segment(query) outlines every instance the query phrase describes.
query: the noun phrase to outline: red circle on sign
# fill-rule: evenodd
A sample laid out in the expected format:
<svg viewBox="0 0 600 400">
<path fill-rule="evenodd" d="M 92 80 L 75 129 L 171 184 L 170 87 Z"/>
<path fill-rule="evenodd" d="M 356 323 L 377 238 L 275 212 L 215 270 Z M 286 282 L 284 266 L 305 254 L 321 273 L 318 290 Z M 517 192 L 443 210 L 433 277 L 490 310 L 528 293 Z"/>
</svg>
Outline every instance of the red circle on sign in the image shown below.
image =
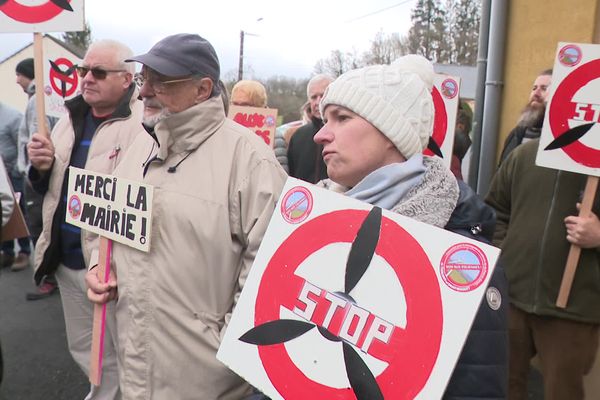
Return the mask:
<svg viewBox="0 0 600 400">
<path fill-rule="evenodd" d="M 64 9 L 50 1 L 36 6 L 26 6 L 19 3 L 15 0 L 8 0 L 0 9 L 2 11 L 9 17 L 20 22 L 34 24 L 48 21 L 60 14 Z M 68 0 L 70 4 L 72 0 Z"/>
<path fill-rule="evenodd" d="M 438 356 L 442 334 L 443 316 L 440 290 L 437 277 L 427 256 L 417 241 L 407 232 L 392 220 L 382 216 L 380 236 L 375 252 L 391 266 L 402 285 L 406 302 L 406 325 L 404 329 L 396 326 L 387 345 L 374 340 L 368 352 L 389 365 L 376 379 L 384 398 L 413 398 L 420 392 L 428 379 Z M 368 212 L 364 210 L 341 210 L 322 215 L 307 222 L 294 231 L 274 253 L 265 270 L 258 290 L 255 307 L 255 326 L 280 319 L 280 306 L 292 310 L 305 280 L 294 273 L 301 263 L 313 253 L 333 243 L 352 243 Z M 258 347 L 259 355 L 269 379 L 280 395 L 287 399 L 308 398 L 356 399 L 351 388 L 333 388 L 311 380 L 293 363 L 283 343 Z"/>
<path fill-rule="evenodd" d="M 64 97 L 68 97 L 72 95 L 76 90 L 78 86 L 78 76 L 75 70 L 69 75 L 67 76 L 56 71 L 50 67 L 49 72 L 50 83 L 53 89 L 59 96 Z M 67 70 L 73 66 L 73 64 L 71 61 L 65 58 L 60 58 L 55 60 L 55 64 L 60 67 L 60 66 L 65 65 Z M 62 81 L 66 82 L 67 85 L 70 84 L 64 94 L 62 93 L 62 89 L 56 84 L 56 80 Z"/>
<path fill-rule="evenodd" d="M 557 88 L 552 98 L 549 110 L 549 120 L 552 135 L 556 138 L 565 132 L 570 129 L 568 121 L 574 115 L 575 105 L 572 101 L 577 91 L 587 84 L 591 81 L 600 77 L 600 59 L 596 59 L 582 65 L 567 75 Z M 589 147 L 579 141 L 576 141 L 561 148 L 568 156 L 576 162 L 587 167 L 594 168 L 600 168 L 600 150 Z M 598 122 L 596 121 L 587 121 L 590 122 Z"/>
<path fill-rule="evenodd" d="M 445 103 L 440 93 L 436 87 L 433 87 L 432 92 L 431 91 L 433 101 L 434 109 L 434 124 L 433 129 L 432 138 L 440 149 L 445 139 L 447 131 L 448 121 Z M 424 151 L 424 155 L 433 156 L 434 154 L 431 150 L 427 149 Z"/>
</svg>

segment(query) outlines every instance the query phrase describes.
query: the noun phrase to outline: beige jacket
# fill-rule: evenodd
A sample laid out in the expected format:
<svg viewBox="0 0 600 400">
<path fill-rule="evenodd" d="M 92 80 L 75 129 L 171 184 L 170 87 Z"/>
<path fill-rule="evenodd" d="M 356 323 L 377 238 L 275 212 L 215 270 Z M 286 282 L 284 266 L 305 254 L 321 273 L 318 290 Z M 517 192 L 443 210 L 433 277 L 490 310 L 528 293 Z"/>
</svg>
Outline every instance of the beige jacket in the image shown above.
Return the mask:
<svg viewBox="0 0 600 400">
<path fill-rule="evenodd" d="M 60 218 L 60 213 L 56 213 L 59 204 L 65 172 L 69 165 L 75 139 L 74 122 L 78 127 L 89 107 L 79 95 L 68 103 L 69 115 L 61 118 L 53 130 L 51 136 L 55 149 L 54 161 L 50 175 L 41 176 L 32 166 L 29 171 L 29 177 L 35 189 L 44 195 L 42 209 L 43 229 L 36 246 L 34 260 L 35 270 L 34 279 L 39 284 L 44 277 L 57 269 L 60 259 L 60 224 L 64 223 L 64 215 Z M 123 155 L 137 134 L 143 131 L 141 124 L 144 105 L 137 99 L 138 91 L 132 86 L 109 120 L 102 123 L 94 135 L 90 146 L 85 168 L 97 172 L 110 174 L 123 159 Z M 97 254 L 96 236 L 82 230 L 82 248 L 86 264 L 88 266 L 93 253 Z"/>
<path fill-rule="evenodd" d="M 171 116 L 157 124 L 155 131 L 156 141 L 149 135 L 139 135 L 115 173 L 119 176 L 154 186 L 150 247 L 148 254 L 115 242 L 113 253 L 119 291 L 117 314 L 120 383 L 124 399 L 184 400 L 241 399 L 250 394 L 250 386 L 216 359 L 216 353 L 233 308 L 246 279 L 286 178 L 271 149 L 249 130 L 226 118 L 220 97 L 216 97 Z"/>
</svg>

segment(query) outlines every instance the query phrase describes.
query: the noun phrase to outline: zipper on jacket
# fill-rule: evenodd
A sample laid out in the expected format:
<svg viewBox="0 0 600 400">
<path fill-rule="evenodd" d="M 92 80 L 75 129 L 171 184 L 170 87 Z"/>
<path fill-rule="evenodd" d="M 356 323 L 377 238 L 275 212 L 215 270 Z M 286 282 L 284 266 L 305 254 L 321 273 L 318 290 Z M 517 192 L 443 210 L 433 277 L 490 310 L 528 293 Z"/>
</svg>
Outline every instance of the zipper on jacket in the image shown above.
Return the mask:
<svg viewBox="0 0 600 400">
<path fill-rule="evenodd" d="M 559 170 L 556 175 L 552 198 L 549 210 L 547 214 L 546 221 L 542 237 L 540 250 L 538 256 L 537 274 L 536 275 L 534 296 L 533 309 L 534 315 L 537 311 L 537 303 L 539 295 L 539 289 L 542 270 L 543 265 L 542 262 L 545 251 L 549 225 L 551 220 L 550 217 L 553 213 L 555 205 L 558 188 L 559 179 L 562 171 Z"/>
</svg>

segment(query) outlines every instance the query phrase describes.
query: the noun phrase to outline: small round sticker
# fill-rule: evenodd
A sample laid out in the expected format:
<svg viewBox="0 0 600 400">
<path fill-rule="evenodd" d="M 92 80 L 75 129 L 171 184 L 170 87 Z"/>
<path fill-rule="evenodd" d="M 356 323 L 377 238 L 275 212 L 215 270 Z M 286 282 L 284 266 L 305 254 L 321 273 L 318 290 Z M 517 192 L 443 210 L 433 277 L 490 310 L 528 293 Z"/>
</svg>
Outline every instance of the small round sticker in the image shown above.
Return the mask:
<svg viewBox="0 0 600 400">
<path fill-rule="evenodd" d="M 309 215 L 312 210 L 313 204 L 313 200 L 312 195 L 308 189 L 300 185 L 289 190 L 285 195 L 281 203 L 281 212 L 284 219 L 289 223 L 296 224 L 305 220 Z"/>
<path fill-rule="evenodd" d="M 501 306 L 502 301 L 502 297 L 499 290 L 495 287 L 491 286 L 486 290 L 486 300 L 488 305 L 492 310 L 497 311 Z"/>
<path fill-rule="evenodd" d="M 570 44 L 563 47 L 559 52 L 558 59 L 560 63 L 566 66 L 571 67 L 577 65 L 581 61 L 582 57 L 582 50 L 577 46 L 573 44 Z"/>
<path fill-rule="evenodd" d="M 449 99 L 451 99 L 455 97 L 458 93 L 458 83 L 453 79 L 447 79 L 442 82 L 441 87 L 441 91 L 444 96 Z"/>
<path fill-rule="evenodd" d="M 76 195 L 72 195 L 68 202 L 68 211 L 70 215 L 73 219 L 78 219 L 82 211 L 81 202 L 78 196 Z"/>
<path fill-rule="evenodd" d="M 469 243 L 459 243 L 449 248 L 444 254 L 440 262 L 440 270 L 442 279 L 450 289 L 461 292 L 468 292 L 474 290 L 482 284 L 487 276 L 488 268 L 487 258 L 481 249 L 474 245 Z"/>
<path fill-rule="evenodd" d="M 272 116 L 270 115 L 266 117 L 265 122 L 266 126 L 271 127 L 275 126 L 276 122 L 275 118 Z"/>
</svg>

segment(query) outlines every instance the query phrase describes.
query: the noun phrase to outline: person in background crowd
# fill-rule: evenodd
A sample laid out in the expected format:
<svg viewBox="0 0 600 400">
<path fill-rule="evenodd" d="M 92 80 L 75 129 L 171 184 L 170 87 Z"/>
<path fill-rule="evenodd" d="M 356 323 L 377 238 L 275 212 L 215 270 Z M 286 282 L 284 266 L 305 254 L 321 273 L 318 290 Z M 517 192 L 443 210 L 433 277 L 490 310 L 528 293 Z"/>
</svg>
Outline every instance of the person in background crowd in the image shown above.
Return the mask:
<svg viewBox="0 0 600 400">
<path fill-rule="evenodd" d="M 600 189 L 595 194 L 596 200 L 591 217 L 579 217 L 576 209 L 586 182 L 585 175 L 536 166 L 535 161 L 539 145 L 539 138 L 518 146 L 503 162 L 493 178 L 486 201 L 497 212 L 497 223 L 493 243 L 502 249 L 500 261 L 505 267 L 509 285 L 510 309 L 509 315 L 510 349 L 510 381 L 509 400 L 528 399 L 527 386 L 531 360 L 537 353 L 543 377 L 545 400 L 569 399 L 583 400 L 583 378 L 590 370 L 597 354 L 600 317 L 600 222 L 597 217 L 600 213 Z M 556 303 L 571 243 L 582 248 L 566 309 L 557 307 Z"/>
<path fill-rule="evenodd" d="M 409 55 L 400 58 L 390 65 L 376 65 L 346 72 L 329 85 L 320 103 L 321 112 L 326 123 L 313 139 L 323 147 L 323 154 L 329 178 L 318 184 L 325 188 L 420 221 L 483 241 L 490 241 L 494 227 L 494 214 L 464 182 L 457 180 L 439 158 L 422 156 L 433 130 L 434 109 L 431 93 L 434 74 L 432 63 L 420 56 Z M 505 277 L 501 266 L 496 265 L 487 291 L 495 296 L 486 295 L 480 306 L 443 398 L 448 399 L 474 398 L 491 400 L 505 398 L 507 390 L 507 306 L 504 300 L 507 290 Z"/>
<path fill-rule="evenodd" d="M 552 69 L 548 69 L 541 72 L 536 78 L 533 84 L 529 97 L 529 101 L 522 111 L 516 127 L 511 131 L 505 141 L 500 159 L 501 164 L 513 150 L 522 143 L 540 137 L 541 130 L 543 123 L 552 77 Z"/>
<path fill-rule="evenodd" d="M 0 158 L 0 208 L 1 212 L 0 235 L 0 241 L 2 238 L 3 227 L 7 224 L 12 214 L 14 205 L 14 198 L 13 198 L 9 180 L 4 164 Z M 2 383 L 4 364 L 2 354 L 1 345 L 0 347 L 0 384 Z"/>
<path fill-rule="evenodd" d="M 251 80 L 241 80 L 233 86 L 231 94 L 231 103 L 238 106 L 246 106 L 264 108 L 268 108 L 268 99 L 266 89 L 260 82 Z M 274 139 L 273 150 L 278 161 L 287 173 L 288 172 L 287 147 L 284 139 L 282 133 L 276 130 Z"/>
<path fill-rule="evenodd" d="M 123 61 L 133 53 L 122 43 L 110 39 L 92 43 L 77 70 L 81 84 L 81 94 L 65 103 L 69 114 L 60 119 L 49 138 L 39 133 L 34 133 L 28 145 L 28 152 L 31 165 L 28 175 L 34 189 L 44 195 L 43 210 L 43 228 L 35 253 L 35 281 L 39 284 L 47 274 L 55 272 L 60 289 L 69 348 L 74 359 L 85 373 L 89 374 L 93 315 L 93 304 L 88 301 L 86 295 L 85 276 L 88 267 L 97 264 L 98 250 L 97 236 L 65 223 L 67 195 L 68 167 L 72 166 L 110 175 L 118 164 L 124 160 L 124 153 L 141 129 L 142 104 L 138 99 L 138 92 L 133 81 L 134 66 Z M 114 342 L 114 312 L 111 305 L 107 312 L 107 331 L 105 335 L 102 382 L 100 386 L 93 386 L 86 399 L 120 399 L 116 353 Z"/>
<path fill-rule="evenodd" d="M 23 192 L 23 177 L 17 170 L 18 133 L 22 118 L 22 114 L 16 110 L 0 102 L 0 155 L 7 171 L 13 188 L 15 192 Z M 10 268 L 14 271 L 24 270 L 29 264 L 30 248 L 29 238 L 18 238 L 19 247 L 19 251 L 15 258 L 15 249 L 14 240 L 10 240 L 2 242 L 2 268 Z M 24 205 L 22 196 L 20 200 L 21 207 Z"/>
<path fill-rule="evenodd" d="M 455 134 L 452 153 L 451 166 L 451 170 L 457 179 L 463 180 L 462 165 L 464 159 L 472 144 L 470 137 L 471 125 L 471 113 L 468 105 L 463 101 L 461 101 L 457 111 L 457 114 L 455 126 Z"/>
<path fill-rule="evenodd" d="M 4 227 L 7 223 L 12 215 L 14 207 L 14 198 L 12 192 L 8 175 L 3 162 L 0 159 L 0 201 L 1 219 L 1 223 L 0 227 Z M 1 234 L 0 237 L 1 240 Z"/>
<path fill-rule="evenodd" d="M 104 303 L 119 297 L 116 305 L 120 382 L 124 399 L 170 399 L 239 400 L 251 395 L 252 389 L 248 384 L 216 359 L 217 350 L 287 177 L 272 152 L 257 135 L 226 117 L 218 86 L 220 67 L 216 52 L 210 42 L 195 34 L 176 34 L 162 39 L 146 53 L 129 59 L 143 64 L 141 72 L 136 78 L 144 104 L 144 125 L 148 133 L 139 135 L 115 173 L 118 176 L 154 186 L 151 247 L 148 254 L 115 242 L 113 248 L 114 279 L 102 284 L 94 268 L 87 274 L 88 296 L 92 302 Z"/>
<path fill-rule="evenodd" d="M 283 132 L 283 136 L 287 146 L 289 146 L 289 143 L 292 137 L 299 128 L 306 124 L 310 122 L 311 118 L 310 117 L 310 103 L 307 101 L 301 106 L 300 111 L 302 118 L 301 120 L 293 121 L 289 123 L 285 124 L 280 127 Z"/>
<path fill-rule="evenodd" d="M 304 180 L 311 183 L 315 183 L 323 179 L 327 178 L 327 169 L 323 161 L 321 145 L 315 143 L 313 139 L 318 130 L 323 126 L 322 117 L 319 108 L 319 104 L 326 88 L 334 80 L 326 75 L 321 74 L 315 76 L 308 82 L 307 89 L 307 93 L 310 110 L 311 121 L 299 128 L 290 139 L 288 149 L 288 164 L 290 176 L 296 178 Z"/>
<path fill-rule="evenodd" d="M 42 205 L 43 197 L 33 190 L 27 176 L 27 171 L 30 165 L 27 153 L 27 146 L 33 133 L 39 131 L 37 123 L 37 110 L 35 93 L 34 68 L 34 62 L 33 58 L 27 58 L 18 63 L 16 67 L 16 81 L 28 96 L 28 103 L 20 125 L 18 135 L 17 168 L 23 179 L 22 207 L 34 247 L 42 230 Z M 55 276 L 52 272 L 46 276 L 41 284 L 37 286 L 35 291 L 26 293 L 27 300 L 37 300 L 45 298 L 55 293 L 58 287 Z M 46 116 L 46 127 L 50 133 L 59 118 Z"/>
</svg>

